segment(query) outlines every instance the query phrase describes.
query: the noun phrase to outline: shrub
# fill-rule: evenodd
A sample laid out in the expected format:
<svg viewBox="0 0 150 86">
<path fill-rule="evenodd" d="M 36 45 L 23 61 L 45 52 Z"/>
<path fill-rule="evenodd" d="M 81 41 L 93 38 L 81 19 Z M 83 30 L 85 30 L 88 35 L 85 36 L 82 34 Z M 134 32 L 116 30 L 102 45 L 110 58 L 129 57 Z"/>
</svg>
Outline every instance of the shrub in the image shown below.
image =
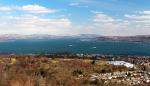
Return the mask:
<svg viewBox="0 0 150 86">
<path fill-rule="evenodd" d="M 81 69 L 77 69 L 73 71 L 73 76 L 83 75 L 82 74 L 84 73 Z"/>
</svg>

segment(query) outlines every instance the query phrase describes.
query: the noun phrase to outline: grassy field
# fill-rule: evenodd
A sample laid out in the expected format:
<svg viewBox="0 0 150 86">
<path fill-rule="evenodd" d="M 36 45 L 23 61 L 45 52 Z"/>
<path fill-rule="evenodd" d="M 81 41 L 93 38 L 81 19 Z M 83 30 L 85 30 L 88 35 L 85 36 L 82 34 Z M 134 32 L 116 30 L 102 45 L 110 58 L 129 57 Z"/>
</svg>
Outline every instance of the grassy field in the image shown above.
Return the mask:
<svg viewBox="0 0 150 86">
<path fill-rule="evenodd" d="M 59 58 L 55 59 L 49 58 L 42 56 L 38 57 L 30 56 L 0 56 L 0 86 L 107 86 L 103 83 L 104 81 L 102 80 L 90 81 L 89 78 L 92 73 L 102 73 L 118 71 L 126 71 L 127 69 L 126 67 L 122 66 L 115 66 L 107 64 L 105 61 L 98 61 L 100 60 L 95 61 L 87 59 L 63 59 Z M 112 83 L 106 85 L 109 86 L 127 86 L 122 84 L 123 85 Z"/>
</svg>

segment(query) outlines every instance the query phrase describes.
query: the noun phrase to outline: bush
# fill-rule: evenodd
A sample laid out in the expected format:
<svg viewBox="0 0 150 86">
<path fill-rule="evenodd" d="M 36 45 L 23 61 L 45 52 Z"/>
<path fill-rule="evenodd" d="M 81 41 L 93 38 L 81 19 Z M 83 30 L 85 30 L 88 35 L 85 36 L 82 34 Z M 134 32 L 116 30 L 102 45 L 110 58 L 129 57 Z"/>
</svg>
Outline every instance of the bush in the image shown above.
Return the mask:
<svg viewBox="0 0 150 86">
<path fill-rule="evenodd" d="M 77 69 L 73 71 L 73 76 L 76 76 L 81 75 L 85 72 L 81 71 L 83 70 Z"/>
</svg>

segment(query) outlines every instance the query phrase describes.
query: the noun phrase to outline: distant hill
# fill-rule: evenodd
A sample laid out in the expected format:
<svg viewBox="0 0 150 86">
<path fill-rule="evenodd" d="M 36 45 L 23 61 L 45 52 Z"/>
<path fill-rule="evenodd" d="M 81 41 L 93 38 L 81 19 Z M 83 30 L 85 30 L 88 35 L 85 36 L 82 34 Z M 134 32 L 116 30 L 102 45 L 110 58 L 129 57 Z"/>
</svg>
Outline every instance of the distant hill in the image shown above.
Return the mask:
<svg viewBox="0 0 150 86">
<path fill-rule="evenodd" d="M 82 41 L 123 41 L 138 42 L 150 42 L 150 35 L 145 35 L 129 36 L 102 36 L 94 34 L 83 34 L 71 36 L 58 36 L 54 35 L 42 34 L 38 34 L 26 35 L 10 34 L 6 34 L 4 35 L 0 35 L 0 41 L 12 40 L 23 39 L 56 39 L 69 38 L 73 38 L 80 39 Z"/>
<path fill-rule="evenodd" d="M 136 36 L 103 36 L 97 37 L 97 40 L 106 41 L 124 41 L 137 42 L 150 42 L 150 35 L 138 35 Z"/>
</svg>

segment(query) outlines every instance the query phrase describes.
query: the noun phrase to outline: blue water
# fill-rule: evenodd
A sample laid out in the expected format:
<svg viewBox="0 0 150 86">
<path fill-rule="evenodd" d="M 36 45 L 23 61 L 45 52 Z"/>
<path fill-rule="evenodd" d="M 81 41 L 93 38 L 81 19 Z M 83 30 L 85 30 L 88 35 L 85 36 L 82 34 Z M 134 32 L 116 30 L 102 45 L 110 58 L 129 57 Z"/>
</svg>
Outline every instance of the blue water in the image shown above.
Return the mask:
<svg viewBox="0 0 150 86">
<path fill-rule="evenodd" d="M 122 42 L 104 41 L 81 41 L 78 39 L 50 39 L 48 40 L 18 40 L 12 41 L 0 42 L 0 52 L 3 53 L 9 52 L 17 54 L 24 54 L 39 53 L 43 53 L 41 52 L 48 53 L 58 53 L 63 52 L 76 53 L 80 53 L 97 54 L 102 54 L 125 55 L 150 55 L 150 43 L 143 42 L 139 43 L 131 42 Z"/>
</svg>

